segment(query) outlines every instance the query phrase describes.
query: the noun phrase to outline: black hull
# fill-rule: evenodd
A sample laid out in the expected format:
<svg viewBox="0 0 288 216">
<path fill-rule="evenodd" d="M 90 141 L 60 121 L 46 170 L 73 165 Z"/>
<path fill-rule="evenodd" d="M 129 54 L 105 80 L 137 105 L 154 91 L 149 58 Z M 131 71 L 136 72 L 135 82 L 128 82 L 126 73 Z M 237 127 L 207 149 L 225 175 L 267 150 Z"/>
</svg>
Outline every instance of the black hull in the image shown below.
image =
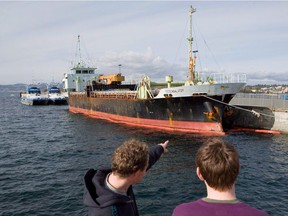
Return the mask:
<svg viewBox="0 0 288 216">
<path fill-rule="evenodd" d="M 275 115 L 272 110 L 266 107 L 261 107 L 241 106 L 237 106 L 237 108 L 228 107 L 230 109 L 226 109 L 224 115 L 223 121 L 223 125 L 230 130 L 236 129 L 245 129 L 250 130 L 248 129 L 261 130 L 272 130 L 275 123 Z M 259 116 L 258 113 L 262 113 Z M 255 113 L 252 112 L 255 111 Z"/>
<path fill-rule="evenodd" d="M 66 99 L 64 100 L 65 99 L 57 100 L 52 100 L 50 98 L 48 104 L 51 105 L 68 105 L 68 101 Z"/>
<path fill-rule="evenodd" d="M 88 110 L 92 110 L 121 116 L 134 117 L 148 119 L 167 120 L 171 116 L 174 120 L 187 121 L 194 121 L 198 122 L 215 121 L 221 121 L 222 115 L 223 105 L 210 101 L 205 98 L 201 97 L 178 98 L 162 99 L 132 100 L 112 99 L 93 98 L 89 98 L 85 96 L 79 97 L 69 96 L 69 104 L 71 107 L 80 108 Z M 208 115 L 209 111 L 214 111 L 214 116 L 209 117 Z M 205 103 L 211 104 L 211 109 L 207 108 L 207 104 L 205 107 Z"/>
<path fill-rule="evenodd" d="M 36 106 L 41 106 L 48 105 L 48 100 L 37 100 L 39 99 L 31 100 L 26 100 L 22 99 L 21 102 L 22 104 Z"/>
<path fill-rule="evenodd" d="M 212 99 L 202 96 L 196 96 L 177 98 L 145 99 L 107 98 L 93 97 L 89 97 L 85 94 L 79 94 L 75 93 L 69 95 L 69 110 L 73 112 L 78 112 L 92 116 L 92 117 L 116 120 L 122 123 L 128 122 L 140 126 L 161 126 L 164 130 L 166 126 L 173 129 L 181 128 L 181 129 L 189 131 L 195 128 L 195 132 L 200 131 L 212 131 L 223 132 L 222 123 L 223 110 L 225 106 L 224 103 L 218 102 L 223 99 L 222 95 L 212 97 Z M 232 95 L 226 95 L 227 100 L 233 97 Z"/>
</svg>

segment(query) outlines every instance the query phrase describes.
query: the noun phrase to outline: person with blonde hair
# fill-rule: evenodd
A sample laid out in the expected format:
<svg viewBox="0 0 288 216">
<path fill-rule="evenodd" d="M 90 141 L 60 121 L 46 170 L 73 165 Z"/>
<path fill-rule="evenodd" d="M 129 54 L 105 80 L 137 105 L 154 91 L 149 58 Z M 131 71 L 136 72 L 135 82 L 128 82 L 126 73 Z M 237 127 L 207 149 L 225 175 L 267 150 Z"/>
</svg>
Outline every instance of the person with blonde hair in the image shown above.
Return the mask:
<svg viewBox="0 0 288 216">
<path fill-rule="evenodd" d="M 135 139 L 131 139 L 126 141 L 115 150 L 112 157 L 111 168 L 109 169 L 102 169 L 98 170 L 90 169 L 86 174 L 84 178 L 85 183 L 84 204 L 88 206 L 88 216 L 138 216 L 139 214 L 132 186 L 142 180 L 148 170 L 156 163 L 163 153 L 167 151 L 168 141 L 159 144 L 149 150 L 148 145 L 145 143 Z"/>
<path fill-rule="evenodd" d="M 236 198 L 235 183 L 240 170 L 239 155 L 234 146 L 219 138 L 213 138 L 215 139 L 210 139 L 198 149 L 195 160 L 196 168 L 196 173 L 199 179 L 205 183 L 207 193 L 207 197 L 191 202 L 178 205 L 173 212 L 173 216 L 247 216 L 266 216 L 269 214 L 252 207 L 245 203 L 240 201 Z"/>
</svg>

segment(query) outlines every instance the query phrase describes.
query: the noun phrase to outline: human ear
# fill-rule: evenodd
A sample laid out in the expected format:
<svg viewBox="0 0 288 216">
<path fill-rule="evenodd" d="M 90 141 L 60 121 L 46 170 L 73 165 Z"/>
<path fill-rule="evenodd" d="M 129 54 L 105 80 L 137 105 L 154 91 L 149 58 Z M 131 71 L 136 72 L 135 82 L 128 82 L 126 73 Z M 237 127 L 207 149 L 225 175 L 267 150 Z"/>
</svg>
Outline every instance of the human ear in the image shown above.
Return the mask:
<svg viewBox="0 0 288 216">
<path fill-rule="evenodd" d="M 200 171 L 199 167 L 197 167 L 196 172 L 197 175 L 200 180 L 203 181 L 205 180 L 202 175 Z"/>
</svg>

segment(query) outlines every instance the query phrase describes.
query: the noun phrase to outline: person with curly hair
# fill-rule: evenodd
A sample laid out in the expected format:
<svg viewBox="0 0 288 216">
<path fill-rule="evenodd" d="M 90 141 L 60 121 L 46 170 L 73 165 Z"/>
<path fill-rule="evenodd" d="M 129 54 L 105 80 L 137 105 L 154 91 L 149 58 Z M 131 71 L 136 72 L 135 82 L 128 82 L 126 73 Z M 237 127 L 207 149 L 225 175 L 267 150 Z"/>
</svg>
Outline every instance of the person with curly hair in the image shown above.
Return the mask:
<svg viewBox="0 0 288 216">
<path fill-rule="evenodd" d="M 126 141 L 115 150 L 112 156 L 111 169 L 102 169 L 98 170 L 90 169 L 86 174 L 84 178 L 85 184 L 84 203 L 88 208 L 88 216 L 138 216 L 139 214 L 132 186 L 142 180 L 148 170 L 156 163 L 163 153 L 167 151 L 168 141 L 159 144 L 149 150 L 148 145 L 145 143 L 135 139 L 131 139 Z"/>
</svg>

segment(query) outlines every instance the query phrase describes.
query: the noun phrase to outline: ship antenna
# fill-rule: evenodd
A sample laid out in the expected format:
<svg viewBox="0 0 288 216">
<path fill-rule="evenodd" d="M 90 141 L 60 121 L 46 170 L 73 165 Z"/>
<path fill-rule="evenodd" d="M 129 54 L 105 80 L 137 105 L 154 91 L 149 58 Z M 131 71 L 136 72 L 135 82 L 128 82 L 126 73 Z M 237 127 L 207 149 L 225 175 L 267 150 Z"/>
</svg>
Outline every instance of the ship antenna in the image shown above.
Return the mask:
<svg viewBox="0 0 288 216">
<path fill-rule="evenodd" d="M 189 37 L 187 38 L 188 42 L 189 54 L 189 73 L 190 77 L 189 80 L 190 84 L 193 83 L 194 83 L 194 78 L 195 80 L 194 73 L 194 63 L 195 59 L 193 59 L 192 52 L 193 54 L 192 45 L 193 40 L 192 33 L 192 15 L 195 11 L 196 13 L 196 9 L 192 7 L 192 4 L 190 7 L 189 16 L 190 20 L 189 27 Z"/>
<path fill-rule="evenodd" d="M 78 50 L 77 49 L 76 51 L 76 58 L 77 56 L 77 51 L 78 51 L 79 58 L 77 63 L 76 67 L 80 67 L 81 65 L 82 60 L 80 46 L 81 48 L 80 43 L 80 35 L 78 35 L 78 39 L 77 44 L 78 48 L 77 46 Z"/>
</svg>

